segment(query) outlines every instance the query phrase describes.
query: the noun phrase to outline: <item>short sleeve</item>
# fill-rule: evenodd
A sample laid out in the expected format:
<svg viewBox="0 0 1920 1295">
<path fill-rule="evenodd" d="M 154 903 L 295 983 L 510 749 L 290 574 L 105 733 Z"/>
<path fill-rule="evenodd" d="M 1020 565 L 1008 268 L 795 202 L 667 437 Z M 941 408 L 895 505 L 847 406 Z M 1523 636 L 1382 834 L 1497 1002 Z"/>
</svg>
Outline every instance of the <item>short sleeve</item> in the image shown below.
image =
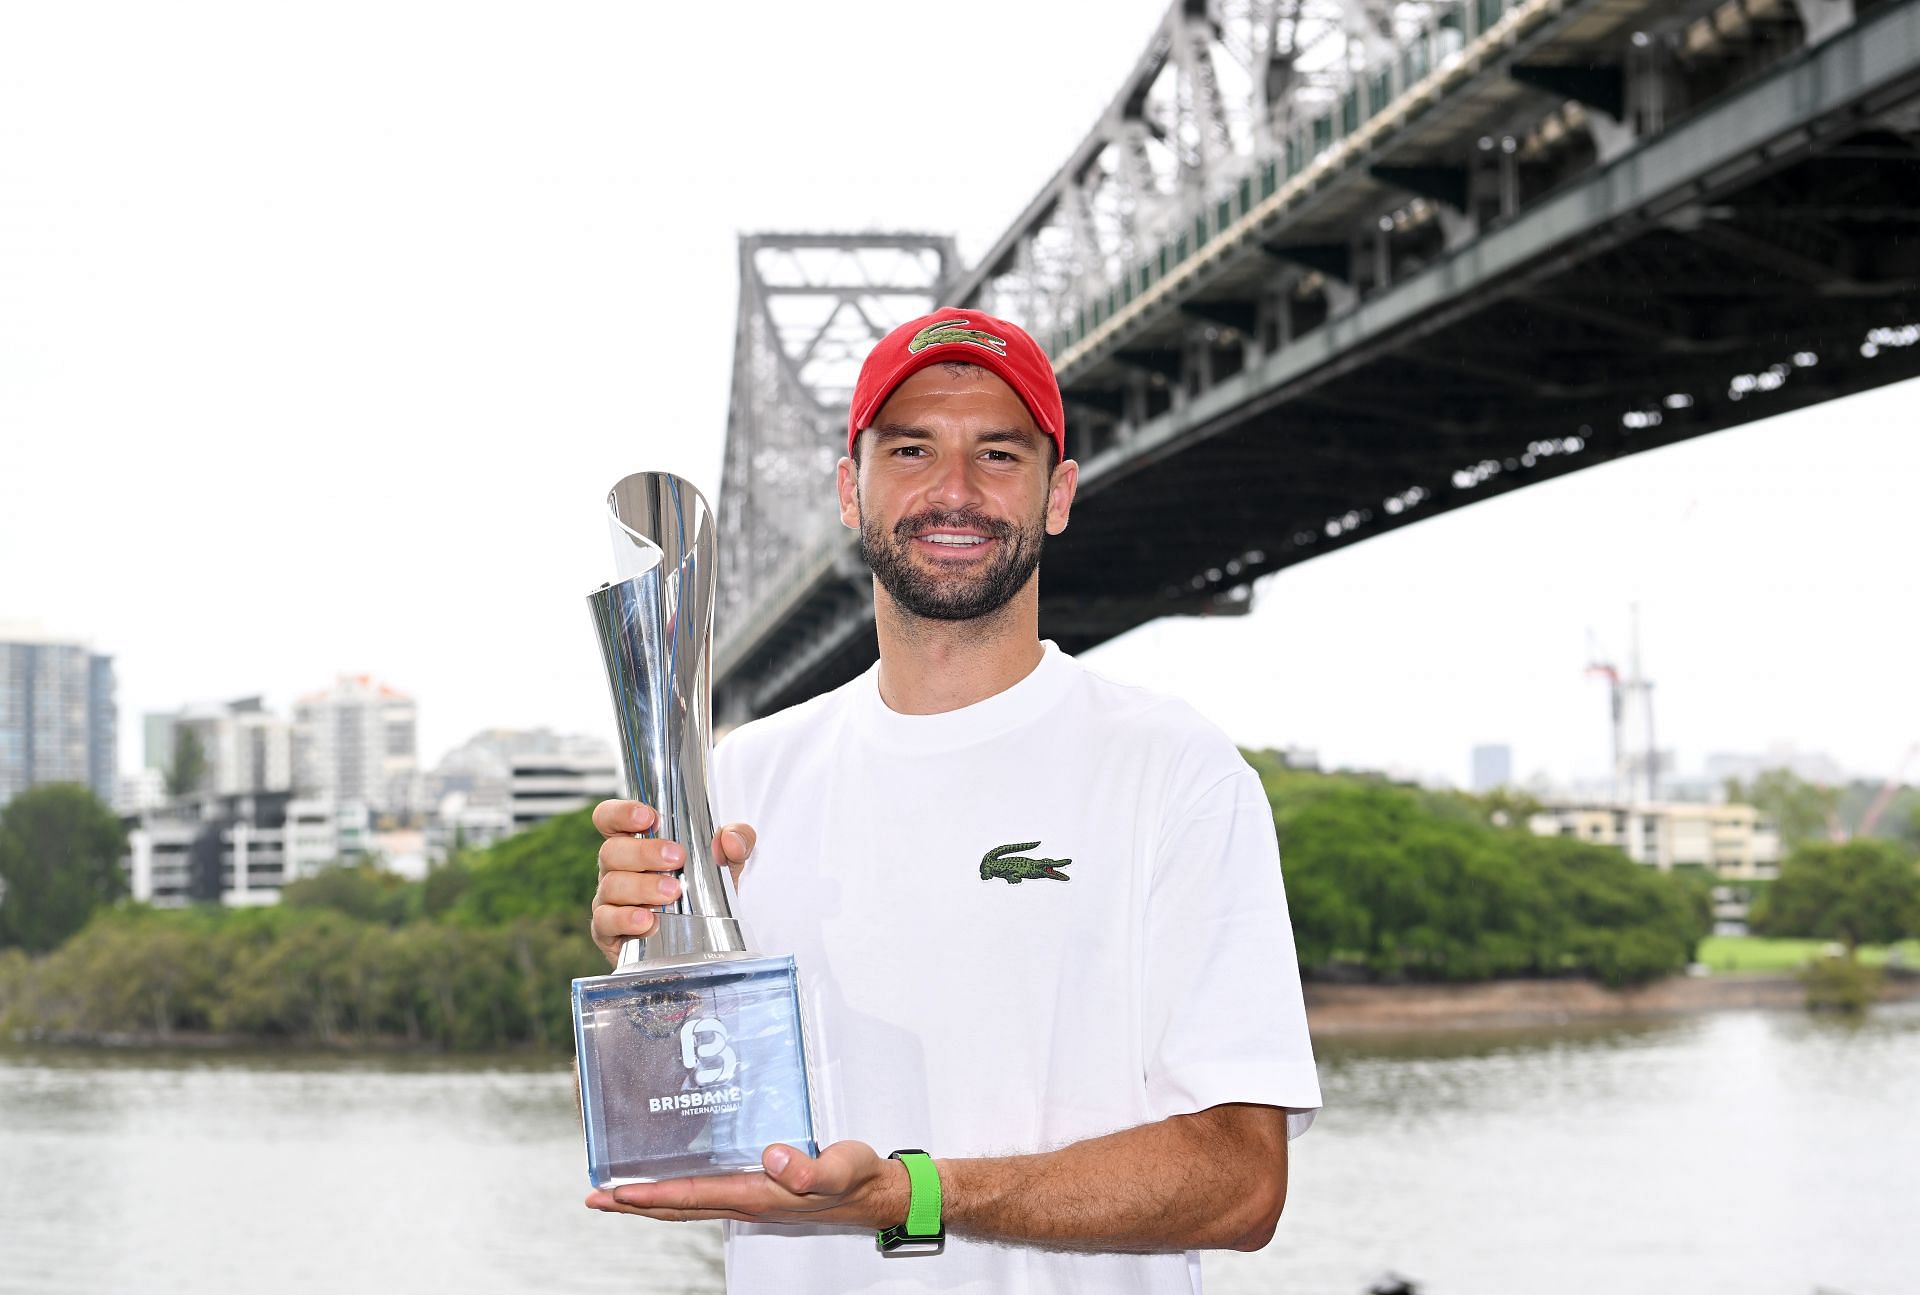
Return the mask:
<svg viewBox="0 0 1920 1295">
<path fill-rule="evenodd" d="M 1143 1032 L 1148 1100 L 1157 1119 L 1230 1102 L 1286 1107 L 1290 1139 L 1306 1131 L 1321 1103 L 1270 804 L 1255 772 L 1243 765 L 1182 804 L 1171 805 L 1157 847 L 1147 913 Z"/>
</svg>

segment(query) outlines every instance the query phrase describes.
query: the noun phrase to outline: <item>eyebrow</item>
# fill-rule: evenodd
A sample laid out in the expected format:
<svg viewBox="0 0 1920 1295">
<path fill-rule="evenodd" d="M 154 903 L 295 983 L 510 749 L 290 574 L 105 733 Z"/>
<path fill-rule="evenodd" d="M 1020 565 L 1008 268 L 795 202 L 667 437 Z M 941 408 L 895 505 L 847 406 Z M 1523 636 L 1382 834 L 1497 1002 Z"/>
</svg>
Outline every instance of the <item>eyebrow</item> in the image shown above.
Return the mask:
<svg viewBox="0 0 1920 1295">
<path fill-rule="evenodd" d="M 1039 437 L 1028 429 L 1015 427 L 984 430 L 973 437 L 976 444 L 1016 444 L 1029 447 L 1039 444 Z M 874 425 L 870 430 L 875 434 L 876 444 L 898 439 L 933 440 L 936 434 L 932 429 L 918 425 L 886 423 Z"/>
</svg>

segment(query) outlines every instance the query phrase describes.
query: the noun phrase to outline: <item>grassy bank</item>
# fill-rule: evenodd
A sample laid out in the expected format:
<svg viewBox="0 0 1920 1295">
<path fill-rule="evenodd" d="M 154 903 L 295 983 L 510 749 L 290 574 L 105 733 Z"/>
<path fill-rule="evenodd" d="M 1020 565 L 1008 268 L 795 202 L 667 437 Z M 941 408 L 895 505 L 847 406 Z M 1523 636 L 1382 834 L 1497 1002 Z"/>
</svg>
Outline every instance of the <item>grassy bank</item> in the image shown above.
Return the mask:
<svg viewBox="0 0 1920 1295">
<path fill-rule="evenodd" d="M 1696 960 L 1715 972 L 1775 972 L 1785 974 L 1795 972 L 1817 956 L 1829 942 L 1815 939 L 1773 938 L 1750 936 L 1710 936 L 1701 941 Z M 1874 966 L 1886 965 L 1890 951 L 1899 950 L 1900 964 L 1910 969 L 1920 970 L 1920 940 L 1908 940 L 1896 945 L 1863 946 L 1860 951 L 1861 961 Z"/>
</svg>

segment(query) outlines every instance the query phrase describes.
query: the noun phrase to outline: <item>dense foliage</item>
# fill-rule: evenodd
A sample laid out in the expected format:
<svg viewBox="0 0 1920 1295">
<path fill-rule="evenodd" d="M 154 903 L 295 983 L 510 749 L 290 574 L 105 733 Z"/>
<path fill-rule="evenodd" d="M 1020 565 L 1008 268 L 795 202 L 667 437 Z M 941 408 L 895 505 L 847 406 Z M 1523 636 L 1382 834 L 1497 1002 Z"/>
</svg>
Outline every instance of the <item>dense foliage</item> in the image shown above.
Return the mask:
<svg viewBox="0 0 1920 1295">
<path fill-rule="evenodd" d="M 412 883 L 368 866 L 337 866 L 288 886 L 277 908 L 154 910 L 132 905 L 101 913 L 55 952 L 38 960 L 0 955 L 0 1026 L 46 1037 L 172 1036 L 181 1033 L 239 1034 L 326 1044 L 405 1043 L 469 1050 L 529 1044 L 564 1047 L 570 1040 L 569 981 L 607 969 L 586 933 L 586 916 L 596 879 L 597 836 L 585 811 L 549 822 L 470 858 L 459 858 Z"/>
<path fill-rule="evenodd" d="M 1853 949 L 1862 944 L 1890 943 L 1920 931 L 1920 874 L 1909 851 L 1897 842 L 1875 839 L 1858 839 L 1841 844 L 1811 843 L 1800 846 L 1783 863 L 1778 878 L 1755 906 L 1751 924 L 1759 934 L 1836 939 Z"/>
<path fill-rule="evenodd" d="M 393 926 L 316 908 L 159 911 L 130 907 L 101 914 L 77 936 L 45 959 L 0 961 L 0 1022 L 42 1037 L 170 1036 L 182 1032 L 228 1033 L 332 1044 L 390 1041 L 458 1048 L 500 1048 L 524 1043 L 558 1045 L 567 1041 L 570 979 L 603 970 L 605 964 L 575 924 L 523 921 L 500 927 L 477 927 L 420 919 Z"/>
<path fill-rule="evenodd" d="M 1588 974 L 1616 987 L 1683 970 L 1710 924 L 1703 885 L 1636 866 L 1618 851 L 1564 838 L 1534 836 L 1506 810 L 1469 796 L 1431 793 L 1378 780 L 1291 772 L 1266 756 L 1253 756 L 1275 811 L 1299 956 L 1307 975 L 1353 966 L 1382 979 L 1469 980 L 1508 976 Z"/>
<path fill-rule="evenodd" d="M 605 970 L 585 931 L 600 839 L 584 811 L 559 818 L 409 882 L 366 866 L 338 866 L 287 887 L 279 907 L 256 910 L 115 908 L 101 913 L 45 958 L 0 950 L 0 1026 L 43 1036 L 165 1036 L 199 1031 L 337 1044 L 392 1042 L 459 1048 L 566 1044 L 570 979 Z M 1483 798 L 1426 792 L 1373 779 L 1294 772 L 1254 755 L 1275 811 L 1302 965 L 1310 975 L 1355 970 L 1380 978 L 1466 980 L 1505 976 L 1585 974 L 1619 986 L 1682 969 L 1708 924 L 1701 890 L 1633 864 L 1615 850 L 1527 832 L 1525 798 Z"/>
<path fill-rule="evenodd" d="M 121 864 L 127 843 L 124 829 L 108 807 L 87 787 L 69 782 L 35 786 L 13 797 L 0 812 L 0 946 L 13 945 L 34 953 L 52 949 L 82 927 L 96 908 L 122 897 L 127 886 Z"/>
</svg>

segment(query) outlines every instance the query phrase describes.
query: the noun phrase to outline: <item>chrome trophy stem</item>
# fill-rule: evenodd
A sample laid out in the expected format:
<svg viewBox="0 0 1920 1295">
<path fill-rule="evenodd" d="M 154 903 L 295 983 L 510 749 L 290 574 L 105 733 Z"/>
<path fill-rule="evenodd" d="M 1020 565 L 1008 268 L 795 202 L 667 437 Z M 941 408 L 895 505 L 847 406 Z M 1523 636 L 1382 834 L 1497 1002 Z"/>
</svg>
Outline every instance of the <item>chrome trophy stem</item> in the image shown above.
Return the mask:
<svg viewBox="0 0 1920 1295">
<path fill-rule="evenodd" d="M 660 818 L 650 835 L 680 843 L 687 850 L 680 897 L 660 911 L 655 928 L 646 937 L 624 940 L 615 969 L 617 973 L 668 960 L 711 960 L 743 955 L 747 946 L 711 848 L 716 828 L 710 798 L 712 626 L 717 576 L 717 545 L 711 508 L 695 487 L 675 475 L 649 472 L 626 476 L 608 492 L 608 513 L 619 577 L 588 596 L 618 724 L 620 752 L 631 796 L 655 808 Z"/>
</svg>

